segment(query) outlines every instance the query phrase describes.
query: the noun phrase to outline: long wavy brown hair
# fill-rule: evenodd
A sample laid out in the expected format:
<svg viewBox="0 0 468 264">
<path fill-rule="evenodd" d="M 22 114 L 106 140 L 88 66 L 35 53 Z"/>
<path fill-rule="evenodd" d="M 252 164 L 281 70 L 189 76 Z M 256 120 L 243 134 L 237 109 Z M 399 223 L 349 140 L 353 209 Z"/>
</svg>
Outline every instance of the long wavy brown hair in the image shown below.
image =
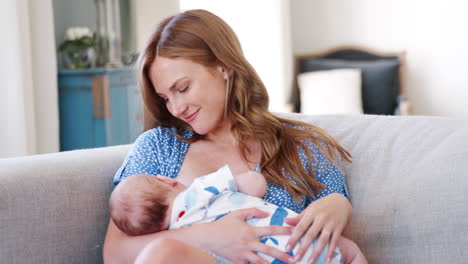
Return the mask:
<svg viewBox="0 0 468 264">
<path fill-rule="evenodd" d="M 232 29 L 221 19 L 215 15 L 205 10 L 189 10 L 163 20 L 156 29 L 139 59 L 139 70 L 143 99 L 146 107 L 155 121 L 156 125 L 177 127 L 179 137 L 187 141 L 192 142 L 202 139 L 204 135 L 199 135 L 193 131 L 189 124 L 171 115 L 162 99 L 157 95 L 149 76 L 150 67 L 158 56 L 170 58 L 183 58 L 210 67 L 223 66 L 232 72 L 228 87 L 226 105 L 226 114 L 232 123 L 232 131 L 237 140 L 242 157 L 247 164 L 250 150 L 246 143 L 253 137 L 261 143 L 261 158 L 260 165 L 261 171 L 269 182 L 285 189 L 299 202 L 301 195 L 311 195 L 318 194 L 325 186 L 316 180 L 312 164 L 311 154 L 308 148 L 304 143 L 309 140 L 316 144 L 329 161 L 334 162 L 341 158 L 351 162 L 351 155 L 333 138 L 321 128 L 305 123 L 276 116 L 268 111 L 269 100 L 266 88 L 253 68 L 244 57 L 240 43 Z M 302 147 L 308 159 L 309 171 L 303 166 L 297 149 Z M 192 131 L 195 135 L 190 139 L 182 138 L 182 128 Z"/>
</svg>

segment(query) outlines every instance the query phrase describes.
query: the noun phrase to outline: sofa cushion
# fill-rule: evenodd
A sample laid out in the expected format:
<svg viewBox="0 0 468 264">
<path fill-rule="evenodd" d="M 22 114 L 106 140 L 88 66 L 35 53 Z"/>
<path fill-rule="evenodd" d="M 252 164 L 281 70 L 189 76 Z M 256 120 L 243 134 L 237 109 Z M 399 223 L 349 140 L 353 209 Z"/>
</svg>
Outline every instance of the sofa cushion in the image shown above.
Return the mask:
<svg viewBox="0 0 468 264">
<path fill-rule="evenodd" d="M 370 61 L 364 60 L 348 60 L 324 58 L 319 59 L 313 59 L 301 60 L 299 67 L 301 73 L 305 72 L 347 68 L 360 69 L 362 72 L 362 96 L 364 113 L 368 114 L 393 115 L 397 105 L 397 98 L 399 86 L 399 58 L 374 60 Z"/>
<path fill-rule="evenodd" d="M 301 113 L 306 114 L 363 114 L 361 91 L 361 71 L 358 69 L 336 69 L 332 70 L 318 71 L 302 73 L 298 75 L 298 80 L 301 96 Z"/>
</svg>

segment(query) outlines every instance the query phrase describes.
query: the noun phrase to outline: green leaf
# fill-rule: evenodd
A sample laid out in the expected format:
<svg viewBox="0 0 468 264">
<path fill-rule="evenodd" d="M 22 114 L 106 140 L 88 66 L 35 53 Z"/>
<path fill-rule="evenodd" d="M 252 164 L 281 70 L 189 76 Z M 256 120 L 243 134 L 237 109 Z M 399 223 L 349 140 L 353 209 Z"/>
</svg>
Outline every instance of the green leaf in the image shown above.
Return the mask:
<svg viewBox="0 0 468 264">
<path fill-rule="evenodd" d="M 95 37 L 92 37 L 86 36 L 79 39 L 71 40 L 67 40 L 60 44 L 58 50 L 61 52 L 67 52 L 71 53 L 76 52 L 90 48 L 94 48 L 97 46 L 97 42 Z"/>
</svg>

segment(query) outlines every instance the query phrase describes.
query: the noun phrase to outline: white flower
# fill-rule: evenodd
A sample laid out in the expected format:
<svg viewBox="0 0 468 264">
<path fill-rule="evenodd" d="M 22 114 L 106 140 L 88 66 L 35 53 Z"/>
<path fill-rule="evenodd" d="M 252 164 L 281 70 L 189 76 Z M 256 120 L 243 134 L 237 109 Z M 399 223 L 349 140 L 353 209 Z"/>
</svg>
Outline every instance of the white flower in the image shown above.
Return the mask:
<svg viewBox="0 0 468 264">
<path fill-rule="evenodd" d="M 71 27 L 67 29 L 65 35 L 65 40 L 73 40 L 80 39 L 80 38 L 88 36 L 88 37 L 92 37 L 93 35 L 92 31 L 87 27 Z"/>
</svg>

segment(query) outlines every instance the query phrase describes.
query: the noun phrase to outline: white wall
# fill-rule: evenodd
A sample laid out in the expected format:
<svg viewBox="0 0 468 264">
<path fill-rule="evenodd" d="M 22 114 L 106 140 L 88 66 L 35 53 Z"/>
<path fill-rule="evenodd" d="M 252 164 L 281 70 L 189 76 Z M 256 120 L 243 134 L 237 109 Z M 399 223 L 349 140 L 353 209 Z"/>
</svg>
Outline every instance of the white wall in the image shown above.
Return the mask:
<svg viewBox="0 0 468 264">
<path fill-rule="evenodd" d="M 270 102 L 269 110 L 277 112 L 284 111 L 290 93 L 292 69 L 292 56 L 291 39 L 289 15 L 289 0 L 258 0 L 254 1 L 248 0 L 227 1 L 213 0 L 180 0 L 180 6 L 182 10 L 193 9 L 205 9 L 219 16 L 229 24 L 236 33 L 241 43 L 246 58 L 256 71 L 264 83 L 268 91 Z"/>
<path fill-rule="evenodd" d="M 349 44 L 363 45 L 376 49 L 388 51 L 406 50 L 407 54 L 407 64 L 405 76 L 406 90 L 413 104 L 414 115 L 435 115 L 461 117 L 468 117 L 468 1 L 460 0 L 437 1 L 427 0 L 394 0 L 390 1 L 376 0 L 328 0 L 324 1 L 316 0 L 292 0 L 291 5 L 291 19 L 294 54 L 312 53 L 338 45 Z"/>
<path fill-rule="evenodd" d="M 135 32 L 136 42 L 136 46 L 138 50 L 142 50 L 147 42 L 150 35 L 153 31 L 158 23 L 163 19 L 171 15 L 173 15 L 179 12 L 179 0 L 130 0 L 131 16 L 131 23 L 133 24 L 133 28 Z"/>
</svg>

